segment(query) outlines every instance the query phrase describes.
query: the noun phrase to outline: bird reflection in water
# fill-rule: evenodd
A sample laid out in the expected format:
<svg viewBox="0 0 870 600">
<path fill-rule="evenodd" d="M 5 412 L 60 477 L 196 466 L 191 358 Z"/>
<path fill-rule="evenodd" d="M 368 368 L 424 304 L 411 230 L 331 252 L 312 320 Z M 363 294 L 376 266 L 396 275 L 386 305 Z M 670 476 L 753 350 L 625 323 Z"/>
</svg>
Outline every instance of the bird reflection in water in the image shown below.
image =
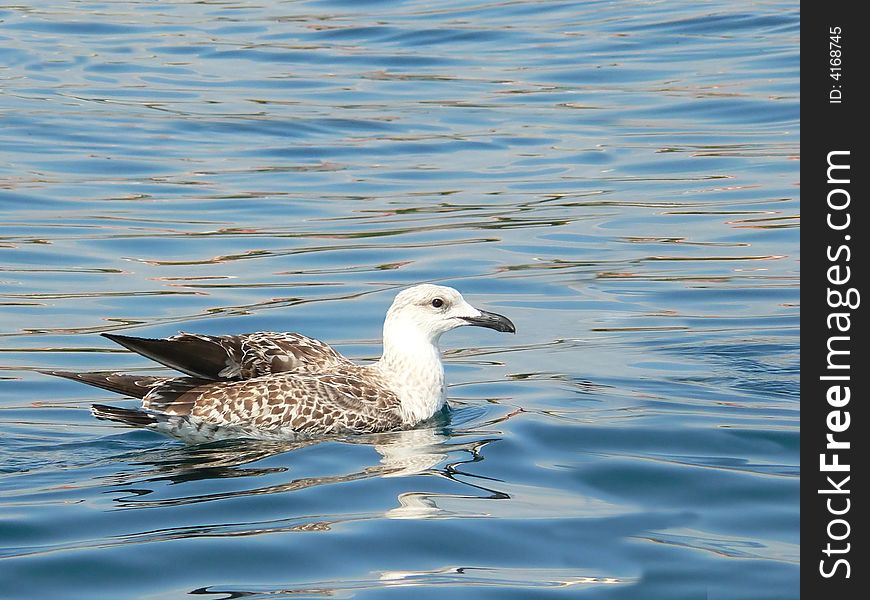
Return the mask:
<svg viewBox="0 0 870 600">
<path fill-rule="evenodd" d="M 462 466 L 484 460 L 483 448 L 501 439 L 501 432 L 492 426 L 523 413 L 522 408 L 496 419 L 454 427 L 445 420 L 428 426 L 386 433 L 286 443 L 240 440 L 153 450 L 128 463 L 135 471 L 113 476 L 114 489 L 125 493 L 114 501 L 120 510 L 174 506 L 308 490 L 321 486 L 382 477 L 402 478 L 419 483 L 418 476 L 435 476 L 460 485 L 453 493 L 406 490 L 397 494 L 396 505 L 383 511 L 318 515 L 290 515 L 275 519 L 166 528 L 119 536 L 114 543 L 131 544 L 186 538 L 242 537 L 274 533 L 328 532 L 335 526 L 365 520 L 454 518 L 488 516 L 486 509 L 474 510 L 467 501 L 511 499 L 509 494 L 498 489 L 500 481 L 465 471 Z M 424 586 L 450 582 L 466 586 L 491 585 L 495 582 L 508 582 L 514 586 L 534 588 L 621 584 L 628 581 L 596 572 L 524 570 L 453 567 L 443 570 L 404 573 L 376 572 L 371 579 L 301 584 L 297 587 L 252 585 L 240 590 L 215 584 L 188 591 L 189 595 L 225 598 L 325 595 L 388 587 Z M 219 492 L 165 497 L 167 490 L 194 488 L 230 478 L 278 478 L 294 469 L 288 458 L 320 444 L 345 444 L 372 447 L 377 453 L 366 466 L 345 473 L 293 478 L 278 484 L 229 489 L 222 483 Z M 263 466 L 264 461 L 277 466 Z"/>
<path fill-rule="evenodd" d="M 505 416 L 465 429 L 453 429 L 443 422 L 424 427 L 384 433 L 281 443 L 256 440 L 235 440 L 188 446 L 157 449 L 140 454 L 128 463 L 138 468 L 129 472 L 115 474 L 108 479 L 122 495 L 114 499 L 119 509 L 133 509 L 183 505 L 258 495 L 298 491 L 331 484 L 338 484 L 379 477 L 403 477 L 417 475 L 428 475 L 445 478 L 460 484 L 470 494 L 449 494 L 448 498 L 508 499 L 508 495 L 493 488 L 498 481 L 462 471 L 462 465 L 483 460 L 482 448 L 499 439 L 499 432 L 487 428 L 519 414 L 519 410 Z M 379 462 L 346 473 L 294 478 L 284 482 L 270 485 L 220 490 L 212 493 L 165 497 L 165 491 L 177 485 L 233 478 L 277 478 L 292 471 L 292 465 L 265 466 L 255 464 L 277 456 L 292 453 L 323 443 L 340 443 L 372 447 L 380 457 Z M 450 515 L 437 507 L 437 500 L 445 494 L 410 491 L 398 494 L 398 506 L 378 516 L 392 518 L 421 518 Z M 450 457 L 462 452 L 462 458 L 450 461 Z M 228 535 L 244 535 L 239 530 Z M 261 528 L 247 533 L 260 533 Z"/>
</svg>

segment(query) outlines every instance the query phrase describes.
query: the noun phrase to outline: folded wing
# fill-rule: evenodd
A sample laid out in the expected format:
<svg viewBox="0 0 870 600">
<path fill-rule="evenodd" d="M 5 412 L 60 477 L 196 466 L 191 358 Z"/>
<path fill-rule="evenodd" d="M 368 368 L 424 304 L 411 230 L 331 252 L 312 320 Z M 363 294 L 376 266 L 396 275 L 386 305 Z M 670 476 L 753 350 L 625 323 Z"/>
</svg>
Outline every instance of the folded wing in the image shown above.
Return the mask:
<svg viewBox="0 0 870 600">
<path fill-rule="evenodd" d="M 153 339 L 103 333 L 103 336 L 135 352 L 193 377 L 211 380 L 242 380 L 281 373 L 313 374 L 327 372 L 335 368 L 351 364 L 346 358 L 323 342 L 297 333 L 258 332 L 250 334 L 218 336 L 184 333 L 164 339 Z"/>
</svg>

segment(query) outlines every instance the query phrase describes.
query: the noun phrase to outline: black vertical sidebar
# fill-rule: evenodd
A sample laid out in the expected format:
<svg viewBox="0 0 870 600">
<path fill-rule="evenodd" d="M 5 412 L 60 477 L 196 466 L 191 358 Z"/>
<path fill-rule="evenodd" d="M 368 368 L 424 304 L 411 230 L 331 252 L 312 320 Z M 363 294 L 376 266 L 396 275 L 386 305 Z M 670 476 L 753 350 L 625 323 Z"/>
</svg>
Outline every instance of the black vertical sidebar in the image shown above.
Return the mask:
<svg viewBox="0 0 870 600">
<path fill-rule="evenodd" d="M 858 11 L 859 3 L 817 2 L 801 6 L 801 263 L 801 593 L 804 598 L 852 599 L 866 597 L 870 575 L 866 557 L 870 548 L 870 533 L 865 528 L 868 495 L 857 490 L 870 487 L 870 472 L 867 467 L 870 450 L 870 415 L 864 405 L 870 400 L 868 376 L 866 312 L 870 307 L 870 293 L 865 284 L 869 267 L 865 239 L 870 231 L 865 183 L 870 174 L 867 149 L 866 116 L 870 108 L 867 80 L 870 30 Z"/>
</svg>

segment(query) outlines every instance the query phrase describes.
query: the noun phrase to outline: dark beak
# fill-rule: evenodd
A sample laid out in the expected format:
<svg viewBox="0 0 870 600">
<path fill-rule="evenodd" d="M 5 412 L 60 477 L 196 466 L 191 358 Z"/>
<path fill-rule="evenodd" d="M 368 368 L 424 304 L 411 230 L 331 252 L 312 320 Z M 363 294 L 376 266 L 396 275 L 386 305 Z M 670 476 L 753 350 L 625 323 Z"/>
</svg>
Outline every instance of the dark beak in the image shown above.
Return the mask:
<svg viewBox="0 0 870 600">
<path fill-rule="evenodd" d="M 506 317 L 498 314 L 485 311 L 481 311 L 480 316 L 474 317 L 462 317 L 470 325 L 488 328 L 501 332 L 505 332 L 516 333 L 515 325 Z"/>
</svg>

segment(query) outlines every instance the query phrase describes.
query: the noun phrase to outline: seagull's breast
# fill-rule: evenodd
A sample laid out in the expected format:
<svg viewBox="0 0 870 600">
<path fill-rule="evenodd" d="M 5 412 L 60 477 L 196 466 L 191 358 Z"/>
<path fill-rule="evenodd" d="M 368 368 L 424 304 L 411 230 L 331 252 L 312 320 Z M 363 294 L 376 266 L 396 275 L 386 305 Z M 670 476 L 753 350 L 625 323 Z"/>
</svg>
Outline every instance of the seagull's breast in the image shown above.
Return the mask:
<svg viewBox="0 0 870 600">
<path fill-rule="evenodd" d="M 379 364 L 381 373 L 391 389 L 401 401 L 400 411 L 406 424 L 411 425 L 430 418 L 443 407 L 446 400 L 444 371 L 438 348 L 430 345 L 413 352 L 405 352 L 397 357 L 388 357 Z"/>
</svg>

